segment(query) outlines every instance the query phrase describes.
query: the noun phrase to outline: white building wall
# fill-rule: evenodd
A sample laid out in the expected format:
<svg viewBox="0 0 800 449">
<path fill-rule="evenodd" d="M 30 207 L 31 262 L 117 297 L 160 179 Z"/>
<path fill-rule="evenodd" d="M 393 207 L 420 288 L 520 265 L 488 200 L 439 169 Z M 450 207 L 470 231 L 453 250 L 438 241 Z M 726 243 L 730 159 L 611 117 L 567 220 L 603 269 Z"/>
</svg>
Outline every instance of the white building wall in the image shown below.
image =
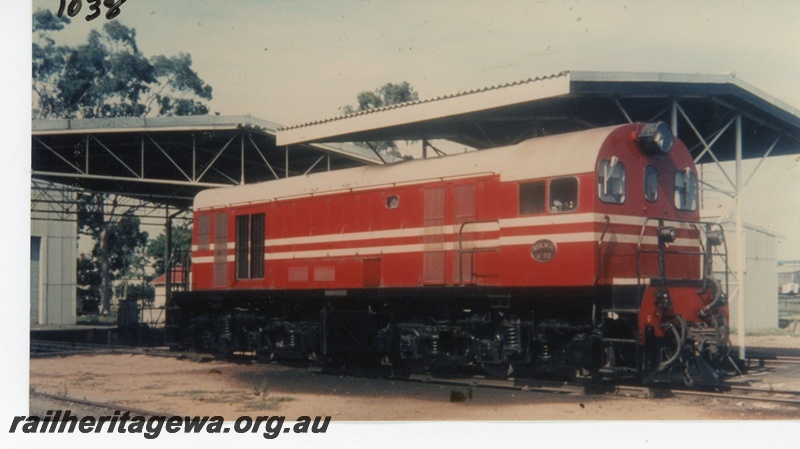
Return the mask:
<svg viewBox="0 0 800 449">
<path fill-rule="evenodd" d="M 745 230 L 745 244 L 746 254 L 745 277 L 744 318 L 746 331 L 778 328 L 777 265 L 777 239 L 775 235 L 760 229 L 747 226 Z M 729 292 L 730 296 L 729 301 L 732 327 L 736 326 L 739 310 L 738 303 L 738 295 L 734 294 L 738 287 L 738 283 L 734 275 L 737 262 L 735 257 L 737 240 L 735 231 L 731 225 L 725 228 L 731 270 L 734 272 L 729 275 L 730 287 Z"/>
<path fill-rule="evenodd" d="M 31 240 L 39 239 L 38 263 L 35 262 L 34 245 L 32 245 L 31 264 L 32 271 L 38 267 L 38 276 L 32 272 L 31 281 L 35 283 L 38 277 L 38 291 L 31 285 L 31 324 L 62 325 L 76 323 L 76 270 L 77 248 L 77 225 L 76 221 L 46 220 L 42 218 L 52 217 L 52 214 L 40 214 L 34 211 L 31 218 Z M 50 193 L 57 196 L 58 192 Z"/>
</svg>

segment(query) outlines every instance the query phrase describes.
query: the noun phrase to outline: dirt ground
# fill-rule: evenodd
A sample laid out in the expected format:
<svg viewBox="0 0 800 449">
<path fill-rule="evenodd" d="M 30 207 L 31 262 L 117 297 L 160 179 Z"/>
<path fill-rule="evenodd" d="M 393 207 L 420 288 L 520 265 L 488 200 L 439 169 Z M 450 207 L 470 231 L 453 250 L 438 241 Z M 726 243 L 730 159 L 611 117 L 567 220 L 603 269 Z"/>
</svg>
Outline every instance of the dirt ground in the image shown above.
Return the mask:
<svg viewBox="0 0 800 449">
<path fill-rule="evenodd" d="M 588 396 L 561 395 L 415 382 L 330 375 L 274 364 L 241 364 L 219 361 L 202 363 L 163 357 L 122 354 L 107 354 L 37 358 L 30 361 L 31 414 L 41 414 L 50 409 L 65 409 L 63 404 L 54 405 L 34 393 L 42 392 L 103 403 L 119 404 L 169 415 L 220 415 L 231 421 L 242 415 L 281 415 L 289 418 L 303 416 L 331 416 L 338 421 L 407 421 L 480 420 L 484 421 L 597 420 L 780 420 L 800 418 L 798 406 L 744 401 L 678 397 L 649 400 L 608 395 Z M 749 377 L 755 387 L 800 390 L 800 365 Z M 800 347 L 800 338 L 784 336 L 748 337 L 748 347 Z M 464 402 L 451 402 L 452 394 L 463 395 Z"/>
</svg>

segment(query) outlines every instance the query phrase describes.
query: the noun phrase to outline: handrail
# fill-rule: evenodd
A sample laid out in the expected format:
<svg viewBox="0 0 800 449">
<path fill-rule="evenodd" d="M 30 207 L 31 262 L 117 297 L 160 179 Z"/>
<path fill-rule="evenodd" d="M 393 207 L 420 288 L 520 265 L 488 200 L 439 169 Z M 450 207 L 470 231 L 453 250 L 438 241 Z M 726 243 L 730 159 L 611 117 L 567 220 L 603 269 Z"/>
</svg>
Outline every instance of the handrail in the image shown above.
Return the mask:
<svg viewBox="0 0 800 449">
<path fill-rule="evenodd" d="M 463 233 L 465 225 L 473 224 L 494 223 L 498 223 L 498 232 L 499 230 L 499 220 L 495 219 L 495 220 L 466 221 L 461 224 L 459 230 L 459 245 L 458 250 L 459 258 L 459 286 L 464 286 L 463 275 L 463 253 L 471 253 L 492 251 L 496 251 L 498 248 L 492 248 L 465 250 L 463 248 Z M 474 270 L 470 277 L 471 280 Z"/>
<path fill-rule="evenodd" d="M 707 265 L 711 262 L 710 258 L 714 256 L 711 248 L 707 248 L 702 239 L 703 234 L 699 228 L 701 225 L 705 230 L 706 236 L 714 227 L 724 234 L 722 227 L 718 224 L 691 220 L 671 219 L 667 219 L 651 217 L 646 217 L 641 228 L 637 245 L 637 285 L 641 286 L 642 280 L 642 264 L 641 255 L 644 253 L 654 253 L 659 255 L 659 275 L 664 281 L 666 277 L 665 258 L 666 254 L 689 255 L 697 255 L 703 257 L 702 264 L 702 278 L 706 278 Z M 658 229 L 661 230 L 665 223 L 687 224 L 695 231 L 697 240 L 702 251 L 697 252 L 693 251 L 671 250 L 667 250 L 660 241 L 658 249 L 642 249 L 644 235 L 649 225 L 650 221 L 658 221 Z M 727 242 L 723 239 L 725 247 L 724 253 L 716 253 L 724 259 L 726 277 L 725 284 L 728 285 L 727 272 Z"/>
<path fill-rule="evenodd" d="M 607 214 L 604 216 L 605 224 L 598 241 L 597 253 L 596 262 L 596 267 L 595 284 L 599 283 L 601 268 L 601 253 L 602 243 L 608 229 L 610 225 L 610 218 Z"/>
</svg>

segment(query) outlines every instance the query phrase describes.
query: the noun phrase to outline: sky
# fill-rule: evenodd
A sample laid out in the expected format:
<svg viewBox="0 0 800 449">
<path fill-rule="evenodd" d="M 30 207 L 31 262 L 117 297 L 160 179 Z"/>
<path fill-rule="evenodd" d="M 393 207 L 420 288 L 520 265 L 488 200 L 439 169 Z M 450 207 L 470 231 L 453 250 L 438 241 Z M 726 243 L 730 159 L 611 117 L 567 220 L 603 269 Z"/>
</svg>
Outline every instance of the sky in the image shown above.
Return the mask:
<svg viewBox="0 0 800 449">
<path fill-rule="evenodd" d="M 583 1 L 381 1 L 127 0 L 116 20 L 136 29 L 138 45 L 146 55 L 189 53 L 200 76 L 214 88 L 213 111 L 226 115 L 247 113 L 288 126 L 338 115 L 342 106 L 354 103 L 357 93 L 391 82 L 407 81 L 425 98 L 571 70 L 671 72 L 715 74 L 730 73 L 793 106 L 800 107 L 800 91 L 795 82 L 800 69 L 800 4 L 792 1 Z M 82 43 L 90 29 L 100 29 L 106 19 L 84 20 L 87 7 L 58 36 L 59 42 L 73 45 Z M 34 8 L 57 10 L 59 0 L 34 0 Z"/>
<path fill-rule="evenodd" d="M 146 56 L 191 54 L 195 70 L 213 89 L 212 111 L 225 115 L 248 114 L 287 126 L 337 116 L 344 105 L 354 104 L 357 93 L 391 82 L 409 82 L 423 99 L 570 70 L 731 74 L 796 109 L 800 102 L 800 2 L 771 0 L 628 1 L 516 1 L 424 0 L 418 1 L 126 0 L 116 20 L 136 29 L 138 46 Z M 5 106 L 0 111 L 7 135 L 4 140 L 3 186 L 17 213 L 0 223 L 5 235 L 18 234 L 29 226 L 27 188 L 30 171 L 30 83 L 30 12 L 39 8 L 57 11 L 60 0 L 35 0 L 31 2 L 5 2 L 0 14 L 3 58 L 12 61 L 1 72 Z M 766 163 L 746 192 L 746 221 L 786 236 L 777 247 L 779 259 L 800 259 L 800 158 L 783 158 Z M 89 30 L 101 28 L 106 18 L 85 21 L 89 3 L 84 0 L 82 10 L 67 29 L 54 35 L 60 44 L 83 44 Z M 28 240 L 11 238 L 0 243 L 6 254 L 27 254 Z M 7 401 L 26 401 L 27 390 L 8 389 Z"/>
</svg>

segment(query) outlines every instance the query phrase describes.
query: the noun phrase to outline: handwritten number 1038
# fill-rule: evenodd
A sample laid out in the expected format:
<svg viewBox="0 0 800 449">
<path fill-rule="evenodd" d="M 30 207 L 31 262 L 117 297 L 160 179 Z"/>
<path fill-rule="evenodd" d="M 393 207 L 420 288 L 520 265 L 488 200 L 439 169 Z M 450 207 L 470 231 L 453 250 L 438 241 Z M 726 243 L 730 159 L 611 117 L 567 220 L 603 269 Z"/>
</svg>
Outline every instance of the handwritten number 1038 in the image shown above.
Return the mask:
<svg viewBox="0 0 800 449">
<path fill-rule="evenodd" d="M 120 7 L 127 0 L 86 0 L 89 5 L 90 14 L 84 18 L 88 21 L 93 20 L 101 15 L 101 11 L 100 6 L 101 2 L 107 9 L 105 16 L 107 20 L 111 20 L 117 17 L 120 13 Z M 83 0 L 68 0 L 60 0 L 60 5 L 58 11 L 58 17 L 62 17 L 65 11 L 69 17 L 74 17 L 79 13 L 83 5 Z"/>
</svg>

